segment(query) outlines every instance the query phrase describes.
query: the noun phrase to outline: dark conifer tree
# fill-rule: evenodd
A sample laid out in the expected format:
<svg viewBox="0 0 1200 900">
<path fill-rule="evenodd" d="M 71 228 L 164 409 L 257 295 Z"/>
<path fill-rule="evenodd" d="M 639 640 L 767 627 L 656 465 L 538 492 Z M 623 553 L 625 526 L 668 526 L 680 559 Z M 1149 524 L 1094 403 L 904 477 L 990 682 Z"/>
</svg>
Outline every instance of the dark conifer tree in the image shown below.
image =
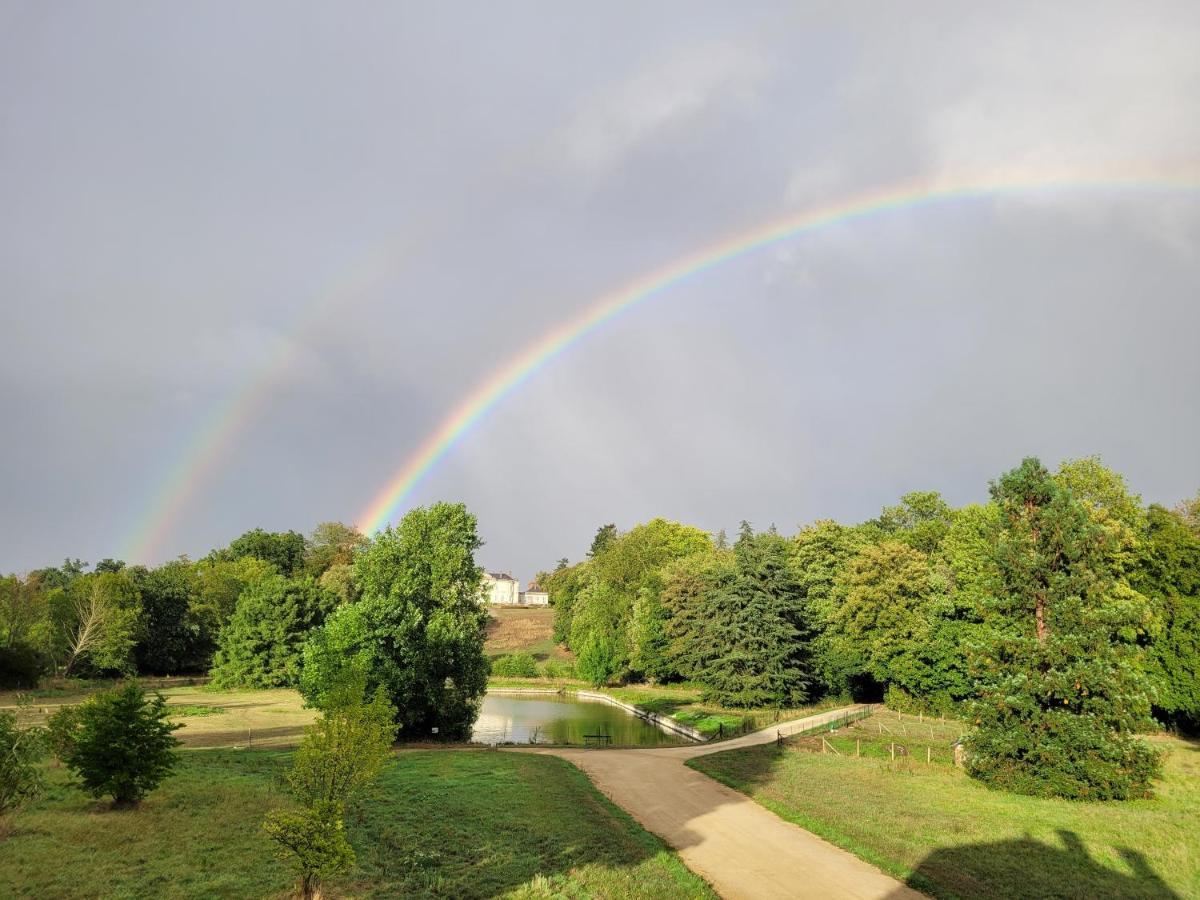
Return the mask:
<svg viewBox="0 0 1200 900">
<path fill-rule="evenodd" d="M 976 727 L 969 739 L 968 768 L 972 775 L 993 786 L 1025 794 L 1094 799 L 1120 799 L 1148 794 L 1159 764 L 1156 754 L 1133 734 L 1148 719 L 1149 705 L 1134 642 L 1149 620 L 1145 600 L 1116 579 L 1107 533 L 1093 522 L 1086 508 L 1032 457 L 991 485 L 991 494 L 1001 513 L 993 544 L 998 578 L 986 602 L 991 638 L 979 656 L 980 695 L 974 706 Z"/>
</svg>

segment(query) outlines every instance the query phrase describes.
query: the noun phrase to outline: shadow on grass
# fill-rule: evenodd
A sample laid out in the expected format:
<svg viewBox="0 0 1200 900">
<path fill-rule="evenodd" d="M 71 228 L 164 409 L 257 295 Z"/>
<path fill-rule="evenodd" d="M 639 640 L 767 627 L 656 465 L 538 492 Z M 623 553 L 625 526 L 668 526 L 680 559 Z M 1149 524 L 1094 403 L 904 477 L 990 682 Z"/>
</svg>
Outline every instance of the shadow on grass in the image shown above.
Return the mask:
<svg viewBox="0 0 1200 900">
<path fill-rule="evenodd" d="M 1106 867 L 1093 859 L 1076 833 L 1065 830 L 1058 830 L 1063 847 L 1049 846 L 1029 837 L 937 849 L 924 858 L 907 881 L 908 886 L 939 896 L 969 897 L 1092 898 L 1175 898 L 1179 897 L 1148 864 L 1142 853 L 1130 848 L 1119 848 L 1118 852 L 1130 871 L 1128 875 Z"/>
</svg>

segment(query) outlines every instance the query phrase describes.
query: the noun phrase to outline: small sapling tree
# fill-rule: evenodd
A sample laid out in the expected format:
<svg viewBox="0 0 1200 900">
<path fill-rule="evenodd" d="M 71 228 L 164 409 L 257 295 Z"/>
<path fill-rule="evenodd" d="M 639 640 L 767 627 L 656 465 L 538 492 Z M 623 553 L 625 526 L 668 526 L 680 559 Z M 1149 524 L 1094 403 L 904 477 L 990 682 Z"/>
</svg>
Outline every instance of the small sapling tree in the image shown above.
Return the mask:
<svg viewBox="0 0 1200 900">
<path fill-rule="evenodd" d="M 323 714 L 307 731 L 286 782 L 302 808 L 271 811 L 263 822 L 264 831 L 279 844 L 279 857 L 292 861 L 299 871 L 298 894 L 305 899 L 321 897 L 321 880 L 351 868 L 356 857 L 346 838 L 344 820 L 347 805 L 357 800 L 366 786 L 378 776 L 386 762 L 397 731 L 396 712 L 380 687 L 368 703 L 365 699 L 365 678 L 345 672 L 325 697 Z"/>
<path fill-rule="evenodd" d="M 165 699 L 158 693 L 150 699 L 136 682 L 130 682 L 119 688 L 95 695 L 77 708 L 66 707 L 51 718 L 51 733 L 57 754 L 80 780 L 82 788 L 95 797 L 112 795 L 114 809 L 135 807 L 146 794 L 155 789 L 177 764 L 176 746 L 180 743 L 171 733 L 181 726 L 168 721 Z"/>
</svg>

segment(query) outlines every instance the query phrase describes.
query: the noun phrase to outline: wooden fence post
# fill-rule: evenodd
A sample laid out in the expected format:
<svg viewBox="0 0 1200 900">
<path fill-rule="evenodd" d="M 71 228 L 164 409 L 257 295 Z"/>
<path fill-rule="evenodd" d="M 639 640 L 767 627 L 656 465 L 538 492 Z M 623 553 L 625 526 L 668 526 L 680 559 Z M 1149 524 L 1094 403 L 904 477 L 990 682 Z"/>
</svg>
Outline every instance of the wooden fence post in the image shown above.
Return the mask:
<svg viewBox="0 0 1200 900">
<path fill-rule="evenodd" d="M 856 738 L 856 757 L 859 757 L 861 754 L 861 740 Z"/>
<path fill-rule="evenodd" d="M 927 764 L 931 764 L 931 748 L 927 746 Z"/>
<path fill-rule="evenodd" d="M 893 741 L 890 745 L 890 749 L 891 761 L 894 762 L 895 758 L 895 745 Z"/>
</svg>

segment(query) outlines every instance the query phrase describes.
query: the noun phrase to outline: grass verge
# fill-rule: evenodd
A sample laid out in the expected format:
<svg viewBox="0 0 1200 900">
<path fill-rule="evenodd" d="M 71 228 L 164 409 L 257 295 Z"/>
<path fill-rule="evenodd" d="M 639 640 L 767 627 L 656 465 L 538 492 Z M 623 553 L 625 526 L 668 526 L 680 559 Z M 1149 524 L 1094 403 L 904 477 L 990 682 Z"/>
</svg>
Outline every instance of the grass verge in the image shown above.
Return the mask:
<svg viewBox="0 0 1200 900">
<path fill-rule="evenodd" d="M 933 896 L 949 898 L 1140 897 L 1200 897 L 1200 828 L 1196 827 L 1196 809 L 1200 807 L 1200 745 L 1170 738 L 1154 739 L 1167 753 L 1164 776 L 1155 799 L 1106 804 L 1029 798 L 988 790 L 945 761 L 926 763 L 923 749 L 892 761 L 882 753 L 893 741 L 923 747 L 919 725 L 905 737 L 870 732 L 878 722 L 861 722 L 863 757 L 820 752 L 818 737 L 715 754 L 688 761 L 691 766 L 744 793 L 781 816 L 853 852 Z M 851 742 L 844 732 L 831 738 L 846 749 Z M 939 734 L 937 744 L 945 757 L 947 749 Z"/>
<path fill-rule="evenodd" d="M 367 798 L 348 820 L 348 833 L 359 859 L 355 872 L 328 883 L 331 895 L 342 897 L 712 897 L 711 891 L 662 844 L 604 799 L 578 770 L 556 757 L 486 751 L 416 751 L 400 753 Z M 68 784 L 64 769 L 50 768 L 50 793 L 13 819 L 11 836 L 0 843 L 0 897 L 234 898 L 286 896 L 293 881 L 288 866 L 274 858 L 273 846 L 260 829 L 264 812 L 283 803 L 276 780 L 290 760 L 282 751 L 185 751 L 180 769 L 134 811 L 113 811 Z"/>
</svg>

